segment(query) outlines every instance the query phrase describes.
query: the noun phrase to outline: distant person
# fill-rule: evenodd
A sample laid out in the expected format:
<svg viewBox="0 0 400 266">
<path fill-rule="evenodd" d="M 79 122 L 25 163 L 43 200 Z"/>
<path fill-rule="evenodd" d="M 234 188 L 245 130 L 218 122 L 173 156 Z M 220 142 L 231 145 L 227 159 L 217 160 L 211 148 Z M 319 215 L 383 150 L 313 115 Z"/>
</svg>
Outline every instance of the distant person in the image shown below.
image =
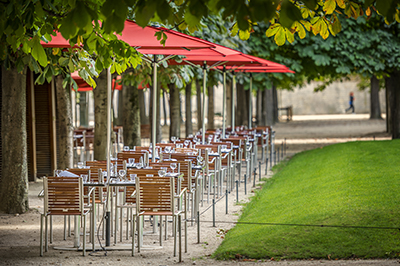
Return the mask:
<svg viewBox="0 0 400 266">
<path fill-rule="evenodd" d="M 354 100 L 355 100 L 353 92 L 350 92 L 349 101 L 349 108 L 345 109 L 345 112 L 347 112 L 351 109 L 353 114 L 355 113 L 354 104 Z"/>
</svg>

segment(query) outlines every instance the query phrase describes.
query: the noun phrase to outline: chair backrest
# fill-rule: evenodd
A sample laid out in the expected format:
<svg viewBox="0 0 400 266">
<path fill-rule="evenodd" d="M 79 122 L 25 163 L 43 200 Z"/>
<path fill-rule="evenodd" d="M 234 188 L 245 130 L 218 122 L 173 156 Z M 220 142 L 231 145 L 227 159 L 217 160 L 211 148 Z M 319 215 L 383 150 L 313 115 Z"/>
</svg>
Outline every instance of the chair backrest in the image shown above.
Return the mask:
<svg viewBox="0 0 400 266">
<path fill-rule="evenodd" d="M 137 212 L 144 212 L 152 215 L 156 215 L 158 213 L 165 215 L 169 214 L 173 214 L 174 210 L 174 178 L 167 178 L 155 176 L 153 177 L 138 177 L 136 181 L 137 197 Z"/>
<path fill-rule="evenodd" d="M 57 215 L 79 215 L 83 214 L 83 185 L 82 178 L 78 177 L 55 177 L 51 176 L 49 177 L 44 177 L 43 181 L 44 191 L 44 211 L 46 214 Z"/>
</svg>

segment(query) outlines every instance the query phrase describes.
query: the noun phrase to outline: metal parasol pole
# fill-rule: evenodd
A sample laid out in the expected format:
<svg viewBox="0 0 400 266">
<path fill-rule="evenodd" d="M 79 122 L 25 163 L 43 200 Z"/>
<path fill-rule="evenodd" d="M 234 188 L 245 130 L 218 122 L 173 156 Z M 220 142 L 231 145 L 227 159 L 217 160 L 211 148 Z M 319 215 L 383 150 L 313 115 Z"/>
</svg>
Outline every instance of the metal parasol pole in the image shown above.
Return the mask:
<svg viewBox="0 0 400 266">
<path fill-rule="evenodd" d="M 206 62 L 204 62 L 203 71 L 203 101 L 202 106 L 203 110 L 202 121 L 202 144 L 205 144 L 205 115 L 206 111 L 205 108 L 206 90 L 206 85 L 207 71 L 206 73 L 207 67 Z"/>
<path fill-rule="evenodd" d="M 156 55 L 154 55 L 154 58 L 152 63 L 153 65 L 153 85 L 152 98 L 152 102 L 153 106 L 152 107 L 153 111 L 152 116 L 152 162 L 155 162 L 156 158 L 155 154 L 156 144 L 156 125 L 157 101 L 157 94 L 156 96 L 157 90 L 157 68 Z"/>
<path fill-rule="evenodd" d="M 250 79 L 249 96 L 249 115 L 248 128 L 251 129 L 252 127 L 252 73 L 250 73 Z"/>
<path fill-rule="evenodd" d="M 235 72 L 232 72 L 233 75 L 232 80 L 232 132 L 236 131 L 235 130 L 235 97 L 236 85 Z"/>
<path fill-rule="evenodd" d="M 224 65 L 223 70 L 223 102 L 222 117 L 223 125 L 222 130 L 222 134 L 223 138 L 225 138 L 226 122 L 226 88 L 226 68 Z"/>
<path fill-rule="evenodd" d="M 111 140 L 111 86 L 112 88 L 111 81 L 111 73 L 110 68 L 111 67 L 107 68 L 107 190 L 106 213 L 105 219 L 106 231 L 106 246 L 110 246 L 111 230 L 111 220 L 110 222 L 111 212 L 111 193 L 109 185 L 108 185 L 110 180 L 111 170 L 110 152 Z"/>
</svg>

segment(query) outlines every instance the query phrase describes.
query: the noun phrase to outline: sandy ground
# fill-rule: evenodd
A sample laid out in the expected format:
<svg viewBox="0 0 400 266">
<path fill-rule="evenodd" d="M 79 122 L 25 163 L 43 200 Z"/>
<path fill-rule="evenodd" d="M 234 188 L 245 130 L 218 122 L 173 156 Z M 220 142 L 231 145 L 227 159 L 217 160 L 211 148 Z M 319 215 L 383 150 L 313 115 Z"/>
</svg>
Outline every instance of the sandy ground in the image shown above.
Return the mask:
<svg viewBox="0 0 400 266">
<path fill-rule="evenodd" d="M 188 252 L 183 254 L 183 262 L 178 264 L 178 258 L 173 256 L 173 239 L 170 235 L 168 240 L 163 242 L 163 248 L 159 247 L 158 234 L 151 233 L 153 228 L 146 226 L 147 233 L 144 237 L 144 249 L 133 258 L 129 250 L 109 250 L 106 255 L 104 251 L 99 251 L 83 257 L 81 252 L 57 250 L 53 247 L 62 246 L 73 246 L 73 236 L 69 237 L 66 241 L 62 240 L 63 224 L 61 219 L 54 219 L 54 242 L 49 245 L 49 252 L 45 253 L 43 257 L 39 257 L 39 230 L 40 214 L 43 210 L 43 200 L 37 196 L 42 187 L 42 181 L 35 183 L 30 183 L 29 196 L 30 211 L 21 215 L 11 215 L 0 213 L 0 265 L 7 265 L 157 265 L 250 265 L 254 264 L 261 265 L 393 265 L 399 264 L 399 260 L 335 260 L 273 261 L 215 261 L 209 257 L 222 242 L 224 233 L 234 226 L 234 222 L 238 219 L 241 209 L 241 203 L 248 201 L 252 194 L 253 190 L 258 188 L 247 187 L 247 196 L 244 192 L 244 184 L 242 183 L 239 189 L 239 204 L 237 204 L 235 190 L 228 195 L 228 214 L 226 214 L 226 201 L 223 197 L 216 205 L 216 224 L 213 228 L 212 217 L 211 199 L 207 204 L 207 196 L 203 205 L 200 209 L 201 215 L 201 224 L 200 244 L 197 243 L 197 226 L 189 223 L 188 230 Z M 278 123 L 275 127 L 277 148 L 282 149 L 281 143 L 286 140 L 287 146 L 286 155 L 289 157 L 301 151 L 339 142 L 372 139 L 385 139 L 389 137 L 385 132 L 385 120 L 371 121 L 360 115 L 340 117 L 324 116 L 313 117 L 306 120 L 299 117 L 294 117 L 294 121 Z M 118 237 L 117 244 L 118 248 L 121 244 L 129 245 L 131 240 L 120 242 Z M 115 248 L 113 237 L 111 248 Z M 263 165 L 262 171 L 263 177 L 265 169 Z M 104 247 L 104 240 L 100 241 Z M 270 171 L 267 176 L 271 176 Z"/>
</svg>

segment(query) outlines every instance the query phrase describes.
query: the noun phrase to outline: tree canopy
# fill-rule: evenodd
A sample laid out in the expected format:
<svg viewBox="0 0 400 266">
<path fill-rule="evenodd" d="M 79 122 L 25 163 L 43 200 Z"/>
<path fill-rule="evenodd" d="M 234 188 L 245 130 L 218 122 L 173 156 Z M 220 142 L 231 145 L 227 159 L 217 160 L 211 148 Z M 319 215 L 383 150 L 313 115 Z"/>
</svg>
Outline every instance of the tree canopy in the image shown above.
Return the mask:
<svg viewBox="0 0 400 266">
<path fill-rule="evenodd" d="M 182 30 L 187 29 L 193 32 L 201 26 L 201 19 L 213 14 L 223 14 L 221 18 L 234 24 L 230 29 L 233 36 L 237 34 L 244 39 L 248 38 L 257 22 L 263 22 L 267 24 L 266 35 L 273 38 L 275 43 L 281 45 L 287 41 L 293 42 L 295 33 L 302 39 L 308 30 L 325 38 L 340 31 L 341 25 L 338 14 L 356 18 L 363 15 L 370 16 L 374 9 L 384 17 L 389 24 L 395 20 L 399 22 L 399 0 L 378 1 L 374 0 L 357 1 L 353 0 L 284 0 L 280 1 L 272 0 L 177 0 L 173 1 L 161 0 L 94 0 L 90 1 L 76 0 L 65 1 L 61 0 L 37 0 L 31 1 L 14 0 L 0 2 L 0 59 L 6 67 L 16 66 L 20 70 L 27 65 L 43 74 L 42 79 L 50 76 L 65 67 L 71 72 L 78 70 L 81 76 L 94 86 L 91 76 L 97 74 L 103 69 L 111 66 L 113 72 L 121 73 L 129 67 L 134 67 L 141 62 L 140 55 L 125 43 L 118 40 L 115 34 L 123 30 L 125 20 L 130 17 L 143 27 L 152 21 L 163 23 Z M 57 30 L 72 44 L 82 45 L 83 49 L 71 48 L 66 51 L 57 48 L 47 51 L 40 44 L 40 40 L 50 40 Z"/>
</svg>

